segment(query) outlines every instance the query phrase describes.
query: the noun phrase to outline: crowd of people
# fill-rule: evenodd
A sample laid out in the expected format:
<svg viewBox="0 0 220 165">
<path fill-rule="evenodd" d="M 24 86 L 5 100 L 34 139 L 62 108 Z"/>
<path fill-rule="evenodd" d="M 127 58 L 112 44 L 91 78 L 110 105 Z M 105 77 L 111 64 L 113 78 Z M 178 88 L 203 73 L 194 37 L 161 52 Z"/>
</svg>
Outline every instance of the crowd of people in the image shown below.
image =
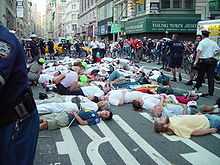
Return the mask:
<svg viewBox="0 0 220 165">
<path fill-rule="evenodd" d="M 125 104 L 132 104 L 134 110 L 138 113 L 145 111 L 152 115 L 154 122 L 154 132 L 161 133 L 174 134 L 184 138 L 215 133 L 220 130 L 220 98 L 217 99 L 215 105 L 198 105 L 197 101 L 201 96 L 214 95 L 214 86 L 213 73 L 217 63 L 216 55 L 220 50 L 218 46 L 214 41 L 210 40 L 208 31 L 202 31 L 202 37 L 197 35 L 197 44 L 180 42 L 178 35 L 173 35 L 172 40 L 164 39 L 158 41 L 144 38 L 144 41 L 132 38 L 123 40 L 119 40 L 119 42 L 110 44 L 112 49 L 120 49 L 120 52 L 134 53 L 132 58 L 120 58 L 105 57 L 106 45 L 104 41 L 99 42 L 94 39 L 90 43 L 76 41 L 74 48 L 78 54 L 78 58 L 74 58 L 70 54 L 71 44 L 67 42 L 61 45 L 67 50 L 63 57 L 54 59 L 54 44 L 52 40 L 47 41 L 48 56 L 53 58 L 47 58 L 44 54 L 45 43 L 32 34 L 32 40 L 24 45 L 30 61 L 25 58 L 23 50 L 17 38 L 4 27 L 0 24 L 0 90 L 1 106 L 0 125 L 1 129 L 0 144 L 1 148 L 0 153 L 0 160 L 3 165 L 10 164 L 33 164 L 34 157 L 39 129 L 46 129 L 51 130 L 65 127 L 69 127 L 76 124 L 85 125 L 95 125 L 103 121 L 107 121 L 113 119 L 113 113 L 111 106 L 117 106 Z M 185 50 L 194 54 L 191 67 L 197 70 L 197 79 L 194 88 L 199 89 L 202 85 L 206 73 L 208 80 L 208 94 L 202 94 L 195 91 L 187 91 L 181 92 L 173 88 L 170 78 L 164 74 L 162 70 L 158 69 L 149 70 L 142 67 L 137 63 L 143 56 L 146 53 L 150 60 L 161 60 L 165 67 L 170 67 L 173 74 L 172 81 L 177 81 L 177 72 L 180 81 L 182 81 L 182 76 L 180 71 Z M 32 85 L 40 85 L 45 89 L 45 93 L 39 93 L 39 99 L 34 98 L 27 81 Z M 84 46 L 89 46 L 88 55 L 83 56 L 77 51 L 81 51 Z M 26 71 L 26 62 L 30 62 L 28 73 Z M 190 85 L 194 75 L 191 75 L 191 80 L 186 83 Z M 153 56 L 155 53 L 160 55 Z"/>
<path fill-rule="evenodd" d="M 57 61 L 45 60 L 41 57 L 37 62 L 38 67 L 31 65 L 29 79 L 36 76 L 30 75 L 38 69 L 35 81 L 53 94 L 41 93 L 38 95 L 40 100 L 36 100 L 38 113 L 40 114 L 40 129 L 55 129 L 64 127 L 68 127 L 75 124 L 88 125 L 98 124 L 102 120 L 104 121 L 111 120 L 113 116 L 110 105 L 118 106 L 125 104 L 132 104 L 134 110 L 138 112 L 146 111 L 150 113 L 155 120 L 154 127 L 156 132 L 163 132 L 175 134 L 182 137 L 189 138 L 194 135 L 203 135 L 211 133 L 216 133 L 220 128 L 220 118 L 219 113 L 220 103 L 220 99 L 216 100 L 216 104 L 212 106 L 204 105 L 198 106 L 197 101 L 202 94 L 200 93 L 184 91 L 186 92 L 176 91 L 172 86 L 169 77 L 165 75 L 160 69 L 147 70 L 140 66 L 132 60 L 122 58 L 100 57 L 100 60 L 94 60 L 93 54 L 84 58 L 72 58 L 67 56 Z M 173 72 L 173 81 L 176 81 L 176 72 L 181 66 L 182 55 L 185 51 L 184 44 L 178 40 L 177 35 L 173 35 L 172 40 L 167 44 L 171 46 L 170 55 L 170 66 Z M 202 56 L 203 49 L 208 49 L 198 44 L 196 51 L 200 53 L 200 57 L 197 57 L 198 53 L 196 53 L 193 67 Z M 98 48 L 94 39 L 91 44 L 92 52 L 98 52 Z M 211 41 L 209 45 L 213 44 L 211 49 L 214 54 L 218 47 Z M 203 33 L 203 38 L 200 43 L 207 39 L 207 33 Z M 214 92 L 212 88 L 209 88 L 210 95 Z M 197 42 L 201 39 L 197 35 Z M 179 73 L 179 81 L 182 78 Z M 200 81 L 198 79 L 197 85 Z"/>
</svg>

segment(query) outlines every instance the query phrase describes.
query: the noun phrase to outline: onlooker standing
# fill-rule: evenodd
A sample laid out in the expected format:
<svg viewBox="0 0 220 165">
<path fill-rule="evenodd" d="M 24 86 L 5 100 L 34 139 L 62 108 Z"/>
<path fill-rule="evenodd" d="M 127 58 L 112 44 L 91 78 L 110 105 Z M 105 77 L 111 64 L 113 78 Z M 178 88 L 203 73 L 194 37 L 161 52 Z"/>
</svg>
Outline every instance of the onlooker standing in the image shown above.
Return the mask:
<svg viewBox="0 0 220 165">
<path fill-rule="evenodd" d="M 32 60 L 33 61 L 35 61 L 39 59 L 40 51 L 39 52 L 39 47 L 37 39 L 37 35 L 35 34 L 33 34 L 29 37 L 33 40 L 31 41 L 29 47 L 30 45 L 30 49 Z"/>
<path fill-rule="evenodd" d="M 54 55 L 54 43 L 50 38 L 47 44 L 48 46 L 48 51 L 51 57 L 52 56 Z"/>
<path fill-rule="evenodd" d="M 202 81 L 203 83 L 205 73 L 207 74 L 208 82 L 208 93 L 203 95 L 208 95 L 213 96 L 214 90 L 214 74 L 217 63 L 217 61 L 214 57 L 217 52 L 220 51 L 220 49 L 216 42 L 213 41 L 209 39 L 209 32 L 205 30 L 203 32 L 202 30 L 202 35 L 203 39 L 202 40 L 199 44 L 197 48 L 197 55 L 194 64 L 195 67 L 198 63 L 198 76 L 195 87 L 193 88 L 197 88 L 197 91 L 202 85 Z"/>
<path fill-rule="evenodd" d="M 177 34 L 173 34 L 172 39 L 173 40 L 168 43 L 168 44 L 170 51 L 170 56 L 169 67 L 171 68 L 173 75 L 173 80 L 171 80 L 177 82 L 176 76 L 177 71 L 179 74 L 179 81 L 182 81 L 181 70 L 182 63 L 183 59 L 184 47 L 183 43 L 178 40 L 178 36 Z"/>
<path fill-rule="evenodd" d="M 106 46 L 104 42 L 104 40 L 103 40 L 99 42 L 99 47 L 100 51 L 99 49 L 100 53 L 100 57 L 103 58 L 104 58 L 104 56 L 106 52 Z"/>
<path fill-rule="evenodd" d="M 99 47 L 98 40 L 97 42 L 95 37 L 94 37 L 90 44 L 90 46 L 92 49 L 92 53 L 93 63 L 95 63 L 96 57 L 97 52 L 98 52 Z"/>
<path fill-rule="evenodd" d="M 188 85 L 193 85 L 193 80 L 196 74 L 197 70 L 197 69 L 193 64 L 195 62 L 196 56 L 197 51 L 196 50 L 198 46 L 200 41 L 202 40 L 202 36 L 201 35 L 197 35 L 196 38 L 196 40 L 194 44 L 193 53 L 193 61 L 191 68 L 190 76 L 190 80 L 185 84 Z"/>
</svg>

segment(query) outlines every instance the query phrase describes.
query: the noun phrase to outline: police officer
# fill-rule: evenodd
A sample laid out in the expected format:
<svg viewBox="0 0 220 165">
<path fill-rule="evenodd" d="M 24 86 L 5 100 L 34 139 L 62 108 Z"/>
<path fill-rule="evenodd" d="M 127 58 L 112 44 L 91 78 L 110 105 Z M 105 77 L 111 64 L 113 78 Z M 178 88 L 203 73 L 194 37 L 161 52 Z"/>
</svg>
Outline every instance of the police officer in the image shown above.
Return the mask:
<svg viewBox="0 0 220 165">
<path fill-rule="evenodd" d="M 180 40 L 179 42 L 178 36 L 177 34 L 173 34 L 172 39 L 173 40 L 168 43 L 168 44 L 170 51 L 169 67 L 170 67 L 173 74 L 173 79 L 171 80 L 175 82 L 177 81 L 176 76 L 177 71 L 179 74 L 179 81 L 182 81 L 181 70 L 182 63 L 183 59 L 184 49 L 185 49 L 183 44 Z"/>
<path fill-rule="evenodd" d="M 207 74 L 208 82 L 208 93 L 203 94 L 203 96 L 207 96 L 208 95 L 213 96 L 214 92 L 214 74 L 217 63 L 217 60 L 214 58 L 215 54 L 219 52 L 220 50 L 220 49 L 217 44 L 217 43 L 209 39 L 209 33 L 207 30 L 203 30 L 202 33 L 202 38 L 204 38 L 200 42 L 197 48 L 197 52 L 196 59 L 194 63 L 194 66 L 198 65 L 198 75 L 196 83 L 194 87 L 195 88 L 197 88 L 197 91 L 202 85 L 203 80 L 204 82 L 204 75 Z"/>
<path fill-rule="evenodd" d="M 32 165 L 33 163 L 35 152 L 36 147 L 39 128 L 39 118 L 36 110 L 36 106 L 31 92 L 28 87 L 28 81 L 25 61 L 25 57 L 24 52 L 17 38 L 4 27 L 0 23 L 0 165 Z"/>
<path fill-rule="evenodd" d="M 39 58 L 40 53 L 40 49 L 37 36 L 36 34 L 31 34 L 30 38 L 32 39 L 30 43 L 30 49 L 32 60 L 33 61 L 37 61 Z"/>
</svg>

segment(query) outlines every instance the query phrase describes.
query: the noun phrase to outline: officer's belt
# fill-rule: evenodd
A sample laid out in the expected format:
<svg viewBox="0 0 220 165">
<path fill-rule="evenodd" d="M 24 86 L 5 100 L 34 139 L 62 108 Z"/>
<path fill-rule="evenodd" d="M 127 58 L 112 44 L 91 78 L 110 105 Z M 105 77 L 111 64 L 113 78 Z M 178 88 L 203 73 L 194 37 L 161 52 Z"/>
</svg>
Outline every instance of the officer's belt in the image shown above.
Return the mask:
<svg viewBox="0 0 220 165">
<path fill-rule="evenodd" d="M 36 105 L 35 104 L 34 99 L 31 93 L 29 91 L 27 92 L 26 92 L 24 96 L 23 96 L 21 100 L 14 108 L 10 109 L 4 108 L 5 112 L 4 113 L 0 113 L 0 128 L 9 124 L 15 121 L 19 120 L 23 120 L 29 117 L 32 112 L 36 109 Z"/>
</svg>

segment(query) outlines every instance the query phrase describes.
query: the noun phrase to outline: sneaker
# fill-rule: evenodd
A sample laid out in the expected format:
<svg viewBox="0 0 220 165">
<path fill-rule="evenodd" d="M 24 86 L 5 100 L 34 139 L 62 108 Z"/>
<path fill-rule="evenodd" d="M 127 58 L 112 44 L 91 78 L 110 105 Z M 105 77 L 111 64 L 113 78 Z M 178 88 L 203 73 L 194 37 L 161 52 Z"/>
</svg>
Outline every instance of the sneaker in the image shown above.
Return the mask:
<svg viewBox="0 0 220 165">
<path fill-rule="evenodd" d="M 189 81 L 184 84 L 186 85 L 193 85 L 193 81 L 189 80 Z"/>
</svg>

